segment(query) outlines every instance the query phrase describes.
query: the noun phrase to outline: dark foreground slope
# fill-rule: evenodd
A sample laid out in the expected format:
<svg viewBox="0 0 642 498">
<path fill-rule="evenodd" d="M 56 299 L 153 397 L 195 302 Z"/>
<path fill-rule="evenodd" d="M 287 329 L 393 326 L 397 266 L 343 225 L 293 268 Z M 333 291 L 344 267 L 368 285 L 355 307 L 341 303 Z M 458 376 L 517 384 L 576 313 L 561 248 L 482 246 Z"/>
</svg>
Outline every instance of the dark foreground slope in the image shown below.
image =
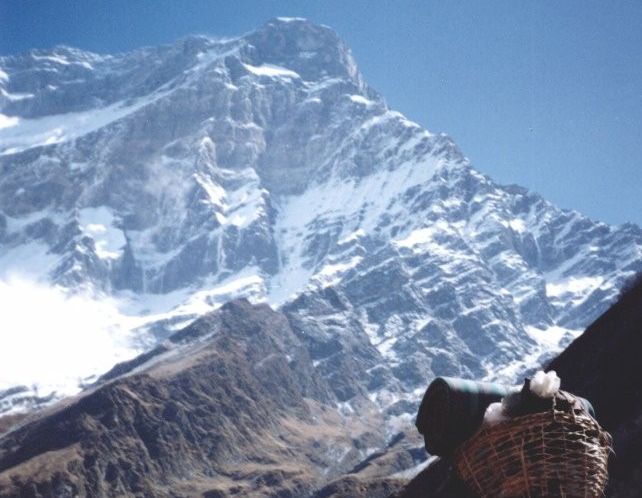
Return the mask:
<svg viewBox="0 0 642 498">
<path fill-rule="evenodd" d="M 284 317 L 266 305 L 254 306 L 245 301 L 232 302 L 176 334 L 167 344 L 145 357 L 143 367 L 133 363 L 120 367 L 119 376 L 91 392 L 36 417 L 0 436 L 0 497 L 144 496 L 269 497 L 298 497 L 308 495 L 331 479 L 355 466 L 363 456 L 361 449 L 384 444 L 375 431 L 379 423 L 366 412 L 356 421 L 341 417 L 330 389 L 313 375 L 311 360 Z"/>
<path fill-rule="evenodd" d="M 614 437 L 615 454 L 610 461 L 610 485 L 606 496 L 614 498 L 637 498 L 642 496 L 642 279 L 638 278 L 621 296 L 617 303 L 599 318 L 576 340 L 549 365 L 548 369 L 555 370 L 561 377 L 564 389 L 590 399 L 594 405 L 599 421 Z M 417 475 L 396 497 L 401 498 L 463 498 L 467 496 L 446 462 L 438 462 Z"/>
<path fill-rule="evenodd" d="M 632 498 L 642 496 L 642 278 L 638 278 L 637 282 L 624 292 L 616 304 L 589 327 L 584 334 L 575 341 L 550 364 L 549 368 L 558 372 L 566 388 L 592 400 L 601 423 L 614 437 L 615 454 L 610 464 L 611 484 L 608 496 L 620 498 Z"/>
</svg>

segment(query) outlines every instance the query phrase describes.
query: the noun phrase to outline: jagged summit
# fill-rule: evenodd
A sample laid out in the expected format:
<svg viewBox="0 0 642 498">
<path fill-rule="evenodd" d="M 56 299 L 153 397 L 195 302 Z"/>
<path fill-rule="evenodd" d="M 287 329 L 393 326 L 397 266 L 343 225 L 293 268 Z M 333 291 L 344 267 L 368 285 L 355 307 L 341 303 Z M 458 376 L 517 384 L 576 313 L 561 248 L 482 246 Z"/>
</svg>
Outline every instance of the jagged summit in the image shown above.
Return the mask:
<svg viewBox="0 0 642 498">
<path fill-rule="evenodd" d="M 276 18 L 243 37 L 223 39 L 200 35 L 187 36 L 167 45 L 139 48 L 123 54 L 103 55 L 62 45 L 49 49 L 35 49 L 22 54 L 0 57 L 0 90 L 0 110 L 3 114 L 31 118 L 93 108 L 102 108 L 126 97 L 141 96 L 170 84 L 184 80 L 187 72 L 201 72 L 210 64 L 226 58 L 237 76 L 247 74 L 255 67 L 280 68 L 305 81 L 318 81 L 330 78 L 337 78 L 350 82 L 370 98 L 381 98 L 365 85 L 349 48 L 332 29 L 298 18 Z"/>
<path fill-rule="evenodd" d="M 318 80 L 327 76 L 347 79 L 361 86 L 363 82 L 349 48 L 331 28 L 318 25 L 304 19 L 292 18 L 275 18 L 245 38 L 252 45 L 248 49 L 248 55 L 258 62 L 286 67 L 298 73 L 304 80 Z"/>
</svg>

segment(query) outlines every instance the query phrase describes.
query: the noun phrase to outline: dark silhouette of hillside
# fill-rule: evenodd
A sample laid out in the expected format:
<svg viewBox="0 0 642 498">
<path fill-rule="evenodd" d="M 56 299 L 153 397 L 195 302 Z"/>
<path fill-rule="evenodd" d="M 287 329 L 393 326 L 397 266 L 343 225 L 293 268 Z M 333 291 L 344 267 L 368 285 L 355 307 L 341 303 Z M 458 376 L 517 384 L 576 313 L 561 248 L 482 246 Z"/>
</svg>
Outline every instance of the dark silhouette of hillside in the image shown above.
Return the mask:
<svg viewBox="0 0 642 498">
<path fill-rule="evenodd" d="M 615 455 L 611 458 L 610 467 L 611 486 L 607 496 L 621 498 L 642 496 L 642 275 L 638 275 L 622 293 L 617 303 L 592 324 L 589 328 L 549 365 L 548 369 L 556 370 L 562 379 L 563 387 L 591 400 L 596 410 L 598 420 L 614 437 Z"/>
</svg>

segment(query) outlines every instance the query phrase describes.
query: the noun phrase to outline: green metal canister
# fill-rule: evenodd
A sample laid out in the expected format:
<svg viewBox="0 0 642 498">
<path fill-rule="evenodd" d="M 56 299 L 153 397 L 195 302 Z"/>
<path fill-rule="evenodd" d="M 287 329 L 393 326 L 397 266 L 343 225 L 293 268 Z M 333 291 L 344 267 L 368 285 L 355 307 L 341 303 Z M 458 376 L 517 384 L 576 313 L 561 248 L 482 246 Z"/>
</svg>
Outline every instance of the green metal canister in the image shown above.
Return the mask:
<svg viewBox="0 0 642 498">
<path fill-rule="evenodd" d="M 416 421 L 416 426 L 420 433 L 424 435 L 426 449 L 430 454 L 442 456 L 450 455 L 460 444 L 474 434 L 480 426 L 486 409 L 492 403 L 497 402 L 510 393 L 514 392 L 514 388 L 494 383 L 481 382 L 447 377 L 438 377 L 428 387 L 421 403 Z"/>
</svg>

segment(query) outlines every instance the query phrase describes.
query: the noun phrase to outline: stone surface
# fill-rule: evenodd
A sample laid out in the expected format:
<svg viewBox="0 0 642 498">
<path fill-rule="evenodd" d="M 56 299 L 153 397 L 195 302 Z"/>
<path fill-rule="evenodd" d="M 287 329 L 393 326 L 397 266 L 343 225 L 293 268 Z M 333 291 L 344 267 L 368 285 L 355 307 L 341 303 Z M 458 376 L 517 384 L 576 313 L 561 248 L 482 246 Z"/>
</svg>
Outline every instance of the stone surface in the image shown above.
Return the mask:
<svg viewBox="0 0 642 498">
<path fill-rule="evenodd" d="M 323 483 L 359 464 L 368 448 L 384 445 L 378 411 L 364 407 L 358 420 L 345 418 L 336 408 L 336 400 L 328 386 L 314 373 L 306 350 L 291 330 L 285 317 L 264 305 L 254 306 L 245 301 L 234 301 L 171 337 L 165 350 L 135 366 L 133 370 L 88 391 L 79 397 L 21 420 L 9 420 L 0 439 L 0 496 L 60 497 L 65 496 L 204 496 L 300 497 L 311 493 Z"/>
</svg>

